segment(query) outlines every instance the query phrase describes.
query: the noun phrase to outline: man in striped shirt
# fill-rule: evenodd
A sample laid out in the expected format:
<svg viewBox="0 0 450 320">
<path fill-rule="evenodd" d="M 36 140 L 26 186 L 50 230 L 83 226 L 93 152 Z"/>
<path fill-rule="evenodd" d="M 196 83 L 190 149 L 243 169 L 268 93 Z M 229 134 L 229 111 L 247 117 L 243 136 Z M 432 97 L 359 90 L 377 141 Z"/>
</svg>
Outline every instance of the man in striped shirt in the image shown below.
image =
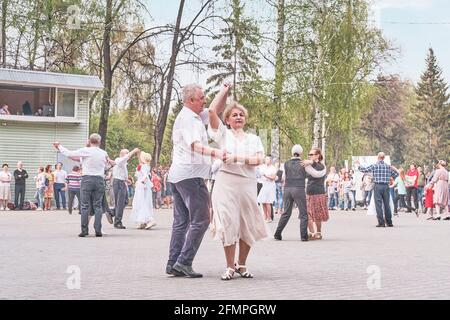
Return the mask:
<svg viewBox="0 0 450 320">
<path fill-rule="evenodd" d="M 80 197 L 81 175 L 79 166 L 74 166 L 72 171 L 68 174 L 66 179 L 68 188 L 68 197 L 69 195 L 68 208 L 69 214 L 72 214 L 73 204 L 73 200 L 76 195 L 78 203 L 78 207 L 79 209 L 81 204 Z"/>
<path fill-rule="evenodd" d="M 373 190 L 378 222 L 377 227 L 385 227 L 386 225 L 389 227 L 393 227 L 392 220 L 392 216 L 390 207 L 389 202 L 389 185 L 390 177 L 396 178 L 399 174 L 398 175 L 398 170 L 394 167 L 389 165 L 384 162 L 385 155 L 382 151 L 378 155 L 378 162 L 367 167 L 361 167 L 359 161 L 354 162 L 358 169 L 358 170 L 364 173 L 371 172 L 373 173 L 373 181 L 375 185 Z M 384 216 L 383 213 L 383 207 L 384 209 Z"/>
</svg>

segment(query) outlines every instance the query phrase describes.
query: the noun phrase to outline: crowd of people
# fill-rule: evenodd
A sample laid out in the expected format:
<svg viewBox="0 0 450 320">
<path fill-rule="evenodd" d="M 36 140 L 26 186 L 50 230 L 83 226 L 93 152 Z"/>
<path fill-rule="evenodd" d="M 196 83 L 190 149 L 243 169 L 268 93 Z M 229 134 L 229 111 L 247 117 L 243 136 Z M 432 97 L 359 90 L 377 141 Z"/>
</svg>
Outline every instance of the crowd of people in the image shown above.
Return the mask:
<svg viewBox="0 0 450 320">
<path fill-rule="evenodd" d="M 56 141 L 53 146 L 65 156 L 80 163 L 67 175 L 59 162 L 53 171 L 50 165 L 39 169 L 35 178 L 37 203 L 42 210 L 51 209 L 51 199 L 55 199 L 57 208 L 66 209 L 66 191 L 69 199 L 68 209 L 71 214 L 74 198 L 78 199 L 81 218 L 81 238 L 89 234 L 89 217 L 95 216 L 94 227 L 96 237 L 102 237 L 102 213 L 116 229 L 126 229 L 122 222 L 125 206 L 131 202 L 131 220 L 138 229 L 148 230 L 156 225 L 154 210 L 164 206 L 169 208 L 173 202 L 173 221 L 166 273 L 176 277 L 201 278 L 202 274 L 194 271 L 192 265 L 205 233 L 209 227 L 213 236 L 221 241 L 224 251 L 226 268 L 221 280 L 232 280 L 236 274 L 244 278 L 254 278 L 246 265 L 249 253 L 256 242 L 269 237 L 268 223 L 274 221 L 274 214 L 281 214 L 273 238 L 280 241 L 295 204 L 299 212 L 299 233 L 301 241 L 319 240 L 323 238 L 322 223 L 329 220 L 329 210 L 356 210 L 358 204 L 363 208 L 376 211 L 378 227 L 393 227 L 390 202 L 394 203 L 394 215 L 403 209 L 418 215 L 422 205 L 432 220 L 441 220 L 441 212 L 448 221 L 449 175 L 446 161 L 440 161 L 433 170 L 420 168 L 413 162 L 407 172 L 386 163 L 384 153 L 380 152 L 376 163 L 366 166 L 355 163 L 353 167 L 364 174 L 358 180 L 353 170 L 326 168 L 320 148 L 311 148 L 305 158 L 301 145 L 293 145 L 290 159 L 282 164 L 274 164 L 271 157 L 265 155 L 263 146 L 259 137 L 244 130 L 249 117 L 247 109 L 236 101 L 226 105 L 231 85 L 224 83 L 208 109 L 204 109 L 205 97 L 203 89 L 197 85 L 188 85 L 183 88 L 183 107 L 175 119 L 172 136 L 173 156 L 170 168 L 159 166 L 151 167 L 152 156 L 136 148 L 131 151 L 123 149 L 114 161 L 100 147 L 101 137 L 95 133 L 91 135 L 86 147 L 71 152 Z M 16 207 L 22 208 L 27 174 L 20 161 L 14 173 Z M 5 207 L 10 198 L 10 185 L 13 176 L 9 173 L 8 165 L 4 163 L 0 178 L 0 206 Z M 128 172 L 128 162 L 135 155 L 140 161 L 133 178 Z M 356 197 L 358 189 L 363 193 L 362 200 L 358 203 Z M 215 142 L 215 148 L 209 144 L 209 137 Z"/>
<path fill-rule="evenodd" d="M 82 173 L 82 164 L 73 166 L 71 172 L 64 171 L 61 161 L 54 165 L 39 166 L 33 178 L 35 189 L 34 197 L 30 200 L 25 200 L 26 180 L 29 178 L 28 173 L 24 168 L 23 161 L 17 162 L 17 169 L 11 173 L 7 163 L 2 164 L 2 168 L 0 172 L 0 211 L 19 210 L 35 210 L 39 211 L 62 210 L 67 210 L 70 215 L 74 209 L 80 210 L 80 193 Z M 151 191 L 152 201 L 154 209 L 165 208 L 172 208 L 172 197 L 170 184 L 167 180 L 168 172 L 168 167 L 159 166 L 154 168 L 149 176 L 152 184 Z M 114 212 L 115 208 L 115 201 L 113 183 L 113 171 L 115 167 L 105 168 L 105 197 L 103 205 L 104 212 Z M 126 205 L 131 203 L 135 193 L 135 179 L 140 175 L 139 171 L 141 166 L 137 166 L 134 176 L 130 175 L 125 179 L 126 199 L 122 202 Z"/>
<path fill-rule="evenodd" d="M 444 203 L 447 203 L 446 198 L 442 199 L 437 197 L 433 198 L 436 181 L 432 180 L 439 175 L 443 177 L 446 174 L 441 171 L 447 171 L 447 163 L 441 159 L 432 169 L 427 166 L 419 166 L 412 161 L 407 171 L 402 166 L 398 170 L 398 176 L 389 178 L 388 184 L 389 188 L 389 196 L 393 203 L 394 216 L 398 216 L 398 213 L 402 211 L 410 213 L 413 212 L 419 217 L 419 213 L 428 213 L 427 219 L 432 220 L 441 220 L 440 213 L 442 210 L 434 208 L 437 206 L 444 208 Z M 365 172 L 358 181 L 353 170 L 347 170 L 343 167 L 338 173 L 335 167 L 331 167 L 326 180 L 329 200 L 328 204 L 329 210 L 355 210 L 358 204 L 363 209 L 367 209 L 370 204 L 375 186 L 374 178 L 372 172 Z M 445 195 L 445 191 L 450 192 L 450 187 L 438 187 L 441 195 Z M 361 192 L 363 200 L 357 201 L 356 196 L 358 188 Z M 450 179 L 447 177 L 442 185 Z M 450 220 L 450 217 L 445 217 L 446 220 Z"/>
</svg>

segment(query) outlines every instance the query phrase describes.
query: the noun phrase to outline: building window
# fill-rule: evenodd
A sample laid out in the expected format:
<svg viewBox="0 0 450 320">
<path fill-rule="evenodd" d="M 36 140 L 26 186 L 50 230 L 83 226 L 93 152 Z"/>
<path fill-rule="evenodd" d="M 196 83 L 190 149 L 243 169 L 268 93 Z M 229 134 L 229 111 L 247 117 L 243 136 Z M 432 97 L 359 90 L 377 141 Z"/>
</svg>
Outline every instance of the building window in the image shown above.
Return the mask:
<svg viewBox="0 0 450 320">
<path fill-rule="evenodd" d="M 7 104 L 10 115 L 38 116 L 55 117 L 55 88 L 41 88 L 13 85 L 0 85 L 0 105 Z"/>
<path fill-rule="evenodd" d="M 75 117 L 75 90 L 65 89 L 58 89 L 57 98 L 57 116 L 60 117 Z"/>
</svg>

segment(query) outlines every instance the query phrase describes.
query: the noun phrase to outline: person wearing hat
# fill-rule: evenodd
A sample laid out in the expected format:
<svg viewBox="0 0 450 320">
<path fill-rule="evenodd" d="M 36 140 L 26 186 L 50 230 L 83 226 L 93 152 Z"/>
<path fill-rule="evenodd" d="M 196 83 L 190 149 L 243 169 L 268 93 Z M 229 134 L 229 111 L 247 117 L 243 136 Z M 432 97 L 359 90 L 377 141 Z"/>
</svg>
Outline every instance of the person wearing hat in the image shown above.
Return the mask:
<svg viewBox="0 0 450 320">
<path fill-rule="evenodd" d="M 140 165 L 136 173 L 136 183 L 135 194 L 133 198 L 131 217 L 132 221 L 136 224 L 138 229 L 144 229 L 148 230 L 156 225 L 153 214 L 152 187 L 153 185 L 150 178 L 150 165 L 152 158 L 150 154 L 145 152 L 140 152 Z"/>
<path fill-rule="evenodd" d="M 418 190 L 419 172 L 415 163 L 413 161 L 410 165 L 410 168 L 407 172 L 405 178 L 405 184 L 407 193 L 406 196 L 407 212 L 411 212 L 414 211 L 417 217 L 419 217 L 418 208 L 419 210 L 418 197 Z M 411 196 L 413 197 L 414 201 L 414 207 L 411 206 Z"/>
<path fill-rule="evenodd" d="M 301 156 L 303 152 L 303 148 L 298 144 L 293 146 L 291 150 L 292 158 L 284 163 L 284 172 L 285 186 L 283 199 L 284 207 L 284 212 L 281 216 L 274 237 L 277 240 L 282 240 L 282 233 L 288 222 L 291 216 L 294 202 L 296 203 L 299 210 L 300 228 L 300 235 L 301 241 L 308 241 L 308 219 L 306 198 L 305 185 L 305 180 L 308 172 L 313 177 L 320 178 L 326 176 L 326 168 L 320 171 L 318 171 L 310 165 L 306 166 L 306 167 L 301 164 Z"/>
<path fill-rule="evenodd" d="M 430 183 L 427 187 L 429 188 L 434 186 L 434 193 L 433 200 L 437 217 L 432 220 L 441 220 L 441 208 L 443 208 L 443 214 L 448 215 L 449 193 L 448 184 L 449 174 L 446 168 L 447 164 L 444 160 L 440 160 L 437 165 L 437 169 Z M 450 220 L 450 216 L 446 216 L 443 220 Z"/>
<path fill-rule="evenodd" d="M 127 187 L 128 172 L 127 167 L 129 159 L 140 151 L 137 147 L 130 152 L 126 149 L 122 149 L 120 152 L 119 157 L 114 160 L 116 164 L 113 168 L 112 174 L 113 176 L 113 187 L 115 207 L 114 223 L 114 227 L 118 229 L 125 229 L 125 226 L 123 226 L 122 221 L 123 214 L 126 204 L 127 197 L 127 193 L 128 185 Z"/>
</svg>

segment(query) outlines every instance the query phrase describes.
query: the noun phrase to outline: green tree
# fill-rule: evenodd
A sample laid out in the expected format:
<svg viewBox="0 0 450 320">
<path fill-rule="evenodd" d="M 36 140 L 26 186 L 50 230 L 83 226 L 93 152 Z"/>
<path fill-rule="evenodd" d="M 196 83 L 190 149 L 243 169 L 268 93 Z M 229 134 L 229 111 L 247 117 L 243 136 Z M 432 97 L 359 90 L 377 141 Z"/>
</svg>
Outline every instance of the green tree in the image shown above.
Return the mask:
<svg viewBox="0 0 450 320">
<path fill-rule="evenodd" d="M 244 15 L 244 6 L 240 0 L 231 0 L 231 15 L 223 21 L 228 25 L 219 32 L 221 33 L 212 38 L 221 42 L 212 49 L 216 54 L 218 60 L 210 64 L 208 68 L 219 72 L 208 78 L 207 83 L 211 85 L 211 89 L 216 88 L 229 78 L 233 85 L 233 96 L 236 100 L 238 95 L 238 90 L 244 91 L 246 87 L 251 89 L 251 83 L 259 78 L 258 71 L 260 66 L 258 63 L 259 58 L 256 49 L 260 43 L 261 39 L 258 26 L 253 19 Z"/>
<path fill-rule="evenodd" d="M 436 57 L 432 48 L 430 48 L 426 60 L 426 70 L 422 73 L 421 78 L 416 88 L 417 100 L 417 104 L 414 113 L 416 117 L 416 128 L 426 133 L 426 153 L 431 161 L 435 161 L 441 158 L 447 158 L 449 153 L 448 146 L 448 122 L 450 111 L 448 102 L 449 98 L 448 90 L 448 86 L 442 75 L 442 70 L 438 65 Z"/>
</svg>

